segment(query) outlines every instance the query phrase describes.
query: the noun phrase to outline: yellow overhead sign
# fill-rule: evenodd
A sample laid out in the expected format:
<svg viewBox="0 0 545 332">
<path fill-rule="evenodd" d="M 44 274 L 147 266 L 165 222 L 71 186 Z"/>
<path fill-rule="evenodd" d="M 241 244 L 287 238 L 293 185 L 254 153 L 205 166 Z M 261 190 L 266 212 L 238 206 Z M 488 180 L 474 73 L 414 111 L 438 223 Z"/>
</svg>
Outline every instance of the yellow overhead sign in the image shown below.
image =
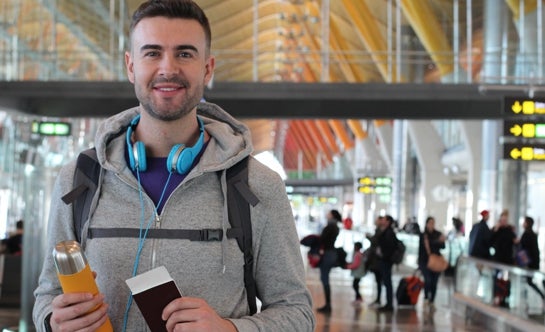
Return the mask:
<svg viewBox="0 0 545 332">
<path fill-rule="evenodd" d="M 528 122 L 514 121 L 504 121 L 504 136 L 512 136 L 520 138 L 545 138 L 545 122 L 541 123 Z"/>
<path fill-rule="evenodd" d="M 522 98 L 518 99 L 508 98 L 506 101 L 506 105 L 508 109 L 507 113 L 513 115 L 513 114 L 518 115 L 545 115 L 545 100 L 539 100 L 541 101 L 530 99 L 526 99 Z"/>
<path fill-rule="evenodd" d="M 527 161 L 545 161 L 545 144 L 525 144 L 523 143 L 519 144 L 505 143 L 504 146 L 504 159 L 518 160 Z"/>
</svg>

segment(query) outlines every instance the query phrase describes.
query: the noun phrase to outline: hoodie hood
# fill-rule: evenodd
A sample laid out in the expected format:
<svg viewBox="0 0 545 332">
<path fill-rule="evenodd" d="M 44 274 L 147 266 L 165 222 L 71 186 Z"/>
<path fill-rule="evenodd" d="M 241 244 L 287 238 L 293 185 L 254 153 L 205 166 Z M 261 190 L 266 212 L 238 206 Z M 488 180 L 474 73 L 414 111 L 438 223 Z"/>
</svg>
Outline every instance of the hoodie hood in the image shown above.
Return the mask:
<svg viewBox="0 0 545 332">
<path fill-rule="evenodd" d="M 197 106 L 197 115 L 203 120 L 206 131 L 211 137 L 196 169 L 202 172 L 209 171 L 216 171 L 228 168 L 252 153 L 253 149 L 251 135 L 249 128 L 215 104 L 203 102 Z M 104 168 L 118 172 L 127 166 L 124 159 L 125 147 L 125 137 L 127 129 L 132 119 L 143 110 L 138 106 L 108 118 L 99 125 L 95 139 L 98 159 Z"/>
</svg>

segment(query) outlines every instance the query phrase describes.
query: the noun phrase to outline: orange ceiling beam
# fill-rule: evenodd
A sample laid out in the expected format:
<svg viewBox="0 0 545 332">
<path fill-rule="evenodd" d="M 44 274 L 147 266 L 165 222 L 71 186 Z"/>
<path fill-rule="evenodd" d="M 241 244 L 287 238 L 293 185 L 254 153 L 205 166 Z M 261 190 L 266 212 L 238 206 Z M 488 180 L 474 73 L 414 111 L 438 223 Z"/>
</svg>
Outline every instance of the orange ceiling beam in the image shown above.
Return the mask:
<svg viewBox="0 0 545 332">
<path fill-rule="evenodd" d="M 315 120 L 315 122 L 331 150 L 334 155 L 339 154 L 340 152 L 339 148 L 334 135 L 327 121 L 325 120 Z"/>
<path fill-rule="evenodd" d="M 310 151 L 313 153 L 314 158 L 314 160 L 319 150 L 319 148 L 315 140 L 313 140 L 311 136 L 305 128 L 305 126 L 302 120 L 292 120 L 294 123 L 295 128 L 298 132 L 303 140 L 307 145 Z"/>
<path fill-rule="evenodd" d="M 343 122 L 340 120 L 328 120 L 328 122 L 336 136 L 340 139 L 344 147 L 345 151 L 346 151 L 353 148 L 354 146 L 354 142 L 352 138 L 351 139 L 347 133 L 347 132 Z"/>
<path fill-rule="evenodd" d="M 308 167 L 303 166 L 306 169 L 315 169 L 316 163 L 315 159 L 310 148 L 308 144 L 304 139 L 301 134 L 296 127 L 295 121 L 291 121 L 290 126 L 289 134 L 293 136 L 303 154 L 304 158 Z"/>
<path fill-rule="evenodd" d="M 368 137 L 368 133 L 362 128 L 360 120 L 350 119 L 348 121 L 347 119 L 347 124 L 357 139 L 362 140 Z"/>
<path fill-rule="evenodd" d="M 325 158 L 328 163 L 332 163 L 333 159 L 332 153 L 323 136 L 317 126 L 314 120 L 303 120 L 303 126 L 309 133 L 313 140 L 318 144 L 319 150 L 323 153 Z"/>
</svg>

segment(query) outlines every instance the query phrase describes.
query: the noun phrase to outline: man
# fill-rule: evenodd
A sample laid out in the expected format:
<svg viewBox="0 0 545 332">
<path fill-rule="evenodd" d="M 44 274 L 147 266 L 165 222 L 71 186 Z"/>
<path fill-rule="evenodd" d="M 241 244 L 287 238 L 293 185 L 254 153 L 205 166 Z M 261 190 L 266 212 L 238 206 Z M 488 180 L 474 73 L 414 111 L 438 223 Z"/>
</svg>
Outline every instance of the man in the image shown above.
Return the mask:
<svg viewBox="0 0 545 332">
<path fill-rule="evenodd" d="M 489 210 L 484 210 L 480 212 L 481 219 L 478 223 L 474 224 L 470 232 L 470 240 L 468 253 L 471 256 L 482 259 L 491 259 L 490 251 L 492 232 L 488 226 L 487 222 L 489 218 Z"/>
<path fill-rule="evenodd" d="M 332 209 L 326 214 L 327 224 L 322 231 L 320 235 L 321 254 L 321 258 L 319 266 L 320 272 L 320 278 L 324 292 L 325 304 L 317 309 L 318 312 L 328 314 L 332 312 L 331 297 L 331 288 L 329 278 L 331 270 L 336 266 L 338 257 L 335 247 L 335 243 L 340 231 L 338 225 L 342 219 L 340 212 L 338 210 Z"/>
<path fill-rule="evenodd" d="M 2 240 L 2 244 L 3 248 L 7 254 L 22 255 L 23 233 L 23 220 L 18 220 L 16 223 L 16 231 L 12 234 L 6 239 Z"/>
<path fill-rule="evenodd" d="M 248 164 L 248 180 L 250 188 L 260 201 L 251 211 L 253 242 L 253 268 L 258 295 L 262 304 L 260 313 L 250 315 L 244 283 L 244 259 L 235 239 L 224 236 L 220 241 L 191 241 L 184 239 L 153 238 L 145 236 L 154 229 L 223 229 L 224 235 L 229 229 L 226 190 L 226 169 L 250 155 L 252 150 L 250 130 L 216 105 L 200 102 L 206 85 L 212 77 L 215 61 L 210 54 L 211 37 L 208 20 L 200 8 L 190 0 L 144 2 L 134 14 L 130 30 L 131 48 L 125 55 L 128 78 L 133 83 L 140 106 L 120 113 L 102 123 L 95 140 L 98 159 L 103 169 L 101 189 L 87 228 L 103 229 L 114 234 L 117 229 L 134 229 L 139 234 L 136 238 L 119 236 L 83 238 L 82 242 L 90 267 L 97 273 L 96 282 L 101 293 L 95 296 L 85 293 L 62 294 L 52 259 L 46 259 L 39 281 L 33 315 L 36 329 L 58 331 L 95 330 L 109 317 L 115 331 L 146 331 L 146 323 L 136 305 L 131 305 L 129 290 L 124 280 L 159 266 L 165 266 L 181 291 L 182 297 L 172 301 L 161 312 L 167 330 L 210 331 L 313 331 L 315 323 L 310 295 L 305 285 L 304 268 L 293 218 L 283 183 L 278 175 L 251 157 Z M 71 190 L 75 163 L 70 163 L 61 170 L 54 188 L 49 225 L 49 253 L 57 242 L 75 238 L 71 207 L 61 202 L 60 197 Z M 179 144 L 184 144 L 195 153 L 180 160 Z"/>
<path fill-rule="evenodd" d="M 393 296 L 392 273 L 392 269 L 393 265 L 392 258 L 393 253 L 396 247 L 397 239 L 393 227 L 395 223 L 394 219 L 389 214 L 384 217 L 379 219 L 379 225 L 380 231 L 377 242 L 378 248 L 377 254 L 379 259 L 380 273 L 383 284 L 386 290 L 386 304 L 378 309 L 380 311 L 393 311 Z"/>
<path fill-rule="evenodd" d="M 375 307 L 381 307 L 381 293 L 382 287 L 381 268 L 380 259 L 377 254 L 378 242 L 381 232 L 381 226 L 386 216 L 378 216 L 375 222 L 375 230 L 374 234 L 368 233 L 367 232 L 366 237 L 370 243 L 369 252 L 369 256 L 366 263 L 367 265 L 366 270 L 369 270 L 374 273 L 376 285 L 376 299 L 371 305 Z"/>
</svg>

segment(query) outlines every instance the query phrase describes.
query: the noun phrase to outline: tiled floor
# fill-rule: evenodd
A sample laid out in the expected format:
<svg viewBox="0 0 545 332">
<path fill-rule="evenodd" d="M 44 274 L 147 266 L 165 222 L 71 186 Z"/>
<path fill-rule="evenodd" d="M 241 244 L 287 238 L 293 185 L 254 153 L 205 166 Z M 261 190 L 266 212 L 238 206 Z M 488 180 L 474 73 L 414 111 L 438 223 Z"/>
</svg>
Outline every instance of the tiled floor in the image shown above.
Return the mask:
<svg viewBox="0 0 545 332">
<path fill-rule="evenodd" d="M 463 320 L 451 313 L 449 296 L 450 292 L 448 280 L 441 278 L 434 311 L 424 306 L 421 301 L 415 306 L 399 307 L 392 313 L 381 313 L 365 304 L 374 301 L 375 285 L 373 275 L 363 277 L 361 284 L 361 290 L 365 303 L 359 307 L 352 306 L 351 302 L 355 296 L 351 287 L 352 280 L 347 270 L 334 269 L 331 274 L 333 305 L 333 312 L 329 315 L 316 313 L 317 325 L 316 332 L 393 331 L 482 331 L 487 329 L 476 326 L 466 326 Z M 307 283 L 314 299 L 314 306 L 319 308 L 323 303 L 323 293 L 317 269 L 307 269 Z M 19 310 L 11 308 L 0 308 L 0 332 L 6 327 L 19 325 Z M 410 270 L 402 268 L 394 272 L 393 282 L 394 286 L 394 291 L 401 277 L 409 274 Z"/>
<path fill-rule="evenodd" d="M 368 305 L 375 299 L 375 283 L 373 275 L 368 275 L 363 278 L 360 284 L 360 291 L 364 298 L 364 304 L 359 307 L 354 307 L 351 303 L 354 299 L 354 293 L 351 286 L 352 280 L 347 270 L 334 269 L 331 274 L 333 311 L 329 316 L 316 312 L 317 324 L 316 332 L 390 331 L 482 331 L 487 329 L 482 327 L 465 325 L 464 319 L 452 314 L 450 307 L 450 281 L 443 278 L 440 281 L 434 310 L 422 304 L 422 294 L 416 306 L 398 306 L 394 312 L 383 313 Z M 314 306 L 319 308 L 323 303 L 323 293 L 317 269 L 308 269 L 307 274 L 307 283 L 314 299 Z M 402 268 L 394 272 L 393 280 L 394 288 L 394 293 L 401 277 L 409 275 L 412 271 Z M 384 303 L 385 290 L 383 290 L 383 303 Z"/>
</svg>

